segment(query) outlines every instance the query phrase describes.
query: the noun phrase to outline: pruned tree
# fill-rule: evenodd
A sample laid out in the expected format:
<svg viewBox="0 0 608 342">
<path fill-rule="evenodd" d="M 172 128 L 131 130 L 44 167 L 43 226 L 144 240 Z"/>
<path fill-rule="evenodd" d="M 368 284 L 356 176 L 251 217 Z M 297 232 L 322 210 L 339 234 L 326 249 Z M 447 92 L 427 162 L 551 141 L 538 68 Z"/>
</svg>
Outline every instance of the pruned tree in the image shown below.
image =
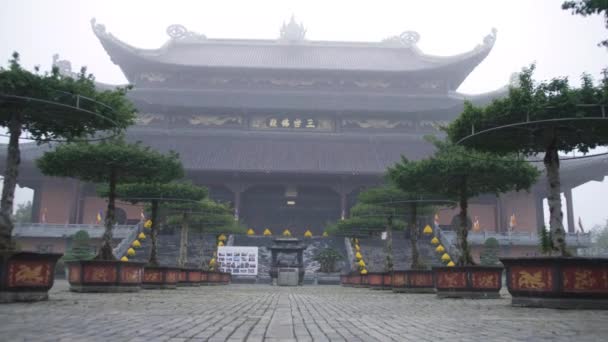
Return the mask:
<svg viewBox="0 0 608 342">
<path fill-rule="evenodd" d="M 62 76 L 56 67 L 49 73 L 40 73 L 37 67 L 34 73 L 23 69 L 19 62 L 19 53 L 14 53 L 7 68 L 0 68 L 0 126 L 6 128 L 9 136 L 0 208 L 0 253 L 13 250 L 12 234 L 13 224 L 11 219 L 15 189 L 17 183 L 20 160 L 20 152 L 19 141 L 25 131 L 29 138 L 40 144 L 57 140 L 72 141 L 89 137 L 100 131 L 119 132 L 134 122 L 134 108 L 125 96 L 129 87 L 101 91 L 95 88 L 94 77 L 83 68 L 76 79 Z"/>
<path fill-rule="evenodd" d="M 127 183 L 116 186 L 116 197 L 123 200 L 133 203 L 150 203 L 150 218 L 152 222 L 152 227 L 150 227 L 150 241 L 152 245 L 148 265 L 156 267 L 159 266 L 157 240 L 159 225 L 159 211 L 161 206 L 168 204 L 177 205 L 183 208 L 193 205 L 207 196 L 208 192 L 206 188 L 187 183 Z M 184 239 L 188 239 L 187 227 L 187 223 L 185 228 L 182 224 L 182 241 L 180 241 L 180 255 L 183 243 L 185 244 Z M 177 169 L 181 169 L 181 165 L 178 166 L 169 160 L 165 167 L 172 168 L 176 168 L 175 173 L 176 176 L 181 176 Z M 109 192 L 107 186 L 99 189 L 98 193 L 104 197 L 109 197 Z M 188 210 L 184 210 L 182 214 L 188 216 Z"/>
<path fill-rule="evenodd" d="M 45 175 L 76 178 L 88 182 L 108 184 L 108 202 L 105 219 L 105 230 L 103 236 L 103 242 L 96 259 L 105 260 L 116 260 L 111 250 L 112 230 L 115 223 L 115 210 L 116 190 L 117 184 L 131 183 L 144 181 L 153 182 L 164 182 L 183 177 L 183 169 L 178 155 L 172 152 L 166 155 L 139 144 L 129 144 L 120 139 L 116 139 L 95 144 L 80 143 L 60 145 L 56 150 L 46 153 L 36 161 L 37 165 Z"/>
<path fill-rule="evenodd" d="M 466 225 L 467 220 L 468 200 L 473 197 L 486 193 L 493 193 L 497 194 L 508 191 L 528 189 L 534 182 L 538 175 L 538 171 L 526 162 L 513 162 L 507 157 L 501 157 L 488 153 L 469 151 L 462 147 L 434 140 L 437 150 L 433 156 L 417 161 L 410 161 L 402 156 L 402 161 L 389 169 L 388 175 L 400 188 L 409 189 L 412 184 L 416 184 L 421 191 L 428 194 L 436 194 L 457 201 L 460 209 L 460 223 L 457 236 L 460 255 L 456 264 L 462 266 L 474 264 L 467 241 L 468 229 Z"/>
<path fill-rule="evenodd" d="M 581 88 L 573 88 L 566 78 L 557 78 L 550 81 L 536 82 L 533 79 L 534 64 L 520 74 L 518 85 L 510 88 L 507 96 L 496 100 L 484 107 L 477 107 L 467 103 L 463 112 L 447 129 L 449 139 L 454 142 L 462 141 L 465 146 L 483 151 L 489 151 L 502 155 L 519 153 L 528 156 L 542 154 L 547 179 L 551 234 L 554 248 L 563 255 L 567 255 L 563 217 L 561 209 L 560 158 L 559 153 L 577 151 L 585 153 L 600 145 L 608 145 L 608 121 L 605 117 L 608 107 L 608 72 L 604 76 L 600 84 L 596 86 L 588 75 L 583 75 Z M 472 135 L 472 127 L 476 133 L 491 130 L 491 134 L 483 134 Z"/>
<path fill-rule="evenodd" d="M 229 205 L 206 198 L 195 203 L 185 203 L 183 204 L 173 203 L 169 205 L 169 215 L 167 221 L 168 224 L 179 224 L 183 227 L 185 226 L 200 233 L 217 234 L 223 233 L 232 234 L 244 234 L 246 231 L 246 227 L 234 219 L 233 212 Z M 180 246 L 180 258 L 177 264 L 184 265 L 187 261 L 187 244 L 183 242 Z M 200 257 L 201 255 L 201 262 L 204 262 L 204 250 L 201 246 Z M 185 241 L 182 235 L 182 241 Z"/>
<path fill-rule="evenodd" d="M 87 231 L 81 230 L 71 236 L 72 244 L 71 248 L 67 251 L 63 257 L 63 261 L 84 260 L 90 260 L 95 256 L 91 249 L 91 244 L 90 237 Z"/>
</svg>

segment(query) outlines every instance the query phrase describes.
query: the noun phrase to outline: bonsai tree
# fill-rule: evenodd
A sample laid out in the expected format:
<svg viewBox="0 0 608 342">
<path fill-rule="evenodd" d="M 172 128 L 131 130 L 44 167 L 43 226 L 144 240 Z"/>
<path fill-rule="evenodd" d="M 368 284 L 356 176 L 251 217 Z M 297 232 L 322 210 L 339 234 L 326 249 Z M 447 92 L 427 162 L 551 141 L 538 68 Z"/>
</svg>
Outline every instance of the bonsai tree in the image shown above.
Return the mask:
<svg viewBox="0 0 608 342">
<path fill-rule="evenodd" d="M 392 232 L 393 220 L 396 218 L 403 220 L 407 219 L 409 222 L 409 232 L 411 247 L 411 256 L 412 258 L 411 269 L 420 269 L 424 267 L 419 258 L 419 253 L 417 244 L 419 233 L 419 228 L 417 227 L 418 211 L 420 206 L 416 201 L 417 197 L 413 194 L 405 192 L 394 186 L 390 185 L 369 189 L 359 194 L 358 198 L 360 203 L 377 206 L 376 211 L 383 214 L 386 218 L 387 244 L 387 271 L 391 272 L 393 267 L 392 252 Z"/>
<path fill-rule="evenodd" d="M 336 262 L 345 258 L 333 248 L 325 248 L 316 254 L 312 259 L 320 263 L 320 267 L 319 271 L 325 273 L 331 273 L 336 272 Z"/>
<path fill-rule="evenodd" d="M 243 234 L 247 231 L 246 227 L 234 219 L 233 212 L 229 205 L 206 198 L 196 203 L 180 205 L 175 203 L 169 205 L 169 214 L 167 224 L 178 224 L 182 225 L 182 230 L 185 224 L 190 229 L 197 231 L 201 234 Z M 183 243 L 180 246 L 180 256 L 177 264 L 181 266 L 187 262 L 187 237 L 182 239 Z M 205 267 L 204 249 L 201 247 L 200 253 L 202 266 Z"/>
<path fill-rule="evenodd" d="M 60 145 L 55 151 L 46 152 L 36 162 L 43 174 L 51 176 L 71 177 L 86 181 L 97 183 L 108 183 L 108 201 L 105 220 L 105 230 L 103 236 L 103 243 L 95 259 L 102 260 L 115 260 L 112 250 L 112 230 L 115 223 L 115 210 L 116 188 L 118 184 L 142 181 L 157 182 L 166 182 L 173 179 L 179 178 L 184 174 L 178 155 L 172 152 L 165 155 L 138 144 L 129 144 L 120 139 L 94 144 L 81 143 Z"/>
<path fill-rule="evenodd" d="M 335 228 L 331 226 L 326 229 L 334 234 L 358 237 L 374 235 L 384 231 L 387 231 L 387 238 L 386 249 L 387 255 L 384 268 L 389 273 L 393 268 L 392 249 L 392 230 L 404 230 L 406 225 L 402 219 L 403 213 L 399 213 L 397 209 L 385 203 L 385 205 L 372 204 L 361 202 L 363 192 L 359 197 L 359 202 L 351 208 L 351 217 L 335 223 Z M 376 193 L 370 193 L 363 196 L 372 203 Z"/>
<path fill-rule="evenodd" d="M 538 171 L 526 162 L 513 162 L 507 157 L 501 158 L 496 155 L 465 150 L 465 148 L 434 140 L 437 150 L 432 157 L 417 161 L 410 161 L 403 157 L 401 162 L 390 168 L 388 172 L 390 178 L 402 189 L 410 189 L 411 184 L 416 184 L 422 193 L 437 194 L 459 202 L 460 214 L 460 224 L 457 233 L 457 242 L 460 255 L 456 264 L 460 266 L 474 265 L 467 240 L 468 230 L 466 223 L 467 219 L 468 199 L 486 193 L 500 193 L 512 190 L 518 190 L 528 189 L 534 182 L 538 175 Z"/>
<path fill-rule="evenodd" d="M 484 248 L 480 255 L 480 261 L 481 265 L 493 266 L 499 264 L 498 254 L 499 252 L 499 241 L 494 238 L 488 238 L 484 243 Z"/>
<path fill-rule="evenodd" d="M 92 259 L 95 255 L 91 250 L 91 244 L 90 237 L 87 231 L 81 230 L 72 235 L 72 247 L 67 251 L 63 257 L 63 261 L 84 260 L 88 260 Z"/>
<path fill-rule="evenodd" d="M 6 128 L 9 135 L 0 208 L 0 253 L 13 250 L 12 234 L 13 224 L 11 217 L 13 210 L 14 193 L 18 178 L 20 155 L 19 140 L 26 131 L 29 138 L 40 144 L 58 140 L 72 141 L 89 137 L 102 129 L 116 133 L 134 122 L 134 108 L 125 96 L 128 88 L 117 88 L 113 90 L 100 91 L 96 89 L 93 75 L 87 74 L 85 69 L 81 70 L 76 79 L 60 75 L 56 67 L 49 73 L 39 73 L 37 67 L 34 73 L 23 69 L 19 62 L 19 55 L 14 53 L 7 68 L 0 68 L 0 126 Z"/>
<path fill-rule="evenodd" d="M 187 183 L 130 183 L 126 184 L 121 184 L 116 187 L 116 197 L 134 203 L 150 203 L 150 217 L 152 224 L 150 233 L 151 249 L 148 266 L 158 267 L 159 263 L 157 257 L 157 239 L 159 223 L 159 210 L 161 205 L 169 203 L 177 203 L 187 205 L 200 200 L 207 196 L 207 189 Z M 168 174 L 172 174 L 178 177 L 182 175 L 182 165 L 175 163 L 171 160 L 166 160 L 164 166 Z M 107 188 L 102 188 L 99 192 L 102 196 L 107 197 L 109 196 Z M 182 229 L 182 237 L 184 233 L 187 239 L 187 230 Z"/>
<path fill-rule="evenodd" d="M 449 140 L 457 142 L 471 135 L 471 128 L 476 132 L 492 129 L 492 134 L 482 134 L 465 139 L 462 143 L 469 147 L 484 151 L 489 151 L 502 155 L 518 153 L 528 156 L 544 153 L 543 161 L 547 178 L 550 225 L 553 247 L 563 255 L 568 255 L 566 245 L 561 206 L 560 161 L 559 152 L 580 151 L 584 153 L 595 147 L 608 144 L 608 121 L 603 117 L 608 105 L 608 73 L 605 73 L 602 82 L 596 87 L 588 75 L 583 75 L 581 88 L 572 88 L 566 78 L 559 78 L 546 82 L 533 82 L 534 65 L 524 69 L 519 78 L 519 85 L 510 87 L 508 96 L 495 100 L 486 107 L 476 107 L 469 103 L 465 104 L 465 109 L 458 119 L 451 123 L 447 129 Z M 504 125 L 503 129 L 495 128 Z"/>
</svg>

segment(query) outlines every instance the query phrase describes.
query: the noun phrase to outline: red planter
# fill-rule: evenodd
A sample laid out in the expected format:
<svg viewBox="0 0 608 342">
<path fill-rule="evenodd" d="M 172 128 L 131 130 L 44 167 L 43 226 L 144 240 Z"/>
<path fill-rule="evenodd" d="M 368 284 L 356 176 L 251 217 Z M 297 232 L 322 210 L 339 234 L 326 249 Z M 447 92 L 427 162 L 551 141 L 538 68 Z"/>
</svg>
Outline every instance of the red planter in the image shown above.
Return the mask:
<svg viewBox="0 0 608 342">
<path fill-rule="evenodd" d="M 141 287 L 145 289 L 175 289 L 179 280 L 180 268 L 162 267 L 155 267 L 145 266 L 144 269 L 143 278 Z"/>
<path fill-rule="evenodd" d="M 68 271 L 68 280 L 70 284 L 70 290 L 76 292 L 135 292 L 139 291 L 142 283 L 144 263 L 115 261 L 107 261 L 93 260 L 85 261 L 81 260 L 66 263 Z"/>
<path fill-rule="evenodd" d="M 367 278 L 368 284 L 371 289 L 378 290 L 391 289 L 392 284 L 391 283 L 391 277 L 390 273 L 382 272 L 369 272 L 365 277 Z M 385 284 L 385 280 L 387 281 Z"/>
<path fill-rule="evenodd" d="M 201 279 L 200 284 L 203 285 L 207 285 L 208 281 L 208 276 L 209 272 L 207 271 L 201 271 Z"/>
<path fill-rule="evenodd" d="M 518 306 L 539 307 L 569 309 L 608 309 L 608 258 L 553 257 L 535 257 L 533 258 L 502 258 L 501 260 L 507 271 L 507 287 L 512 297 L 512 304 Z"/>
<path fill-rule="evenodd" d="M 435 293 L 435 288 L 433 271 L 429 270 L 407 270 L 403 271 L 394 271 L 392 275 L 392 288 L 393 292 L 418 293 Z"/>
<path fill-rule="evenodd" d="M 200 286 L 201 280 L 201 270 L 193 268 L 181 268 L 180 271 L 178 286 Z"/>
<path fill-rule="evenodd" d="M 502 286 L 502 274 L 503 268 L 494 266 L 466 266 L 462 267 L 438 267 L 433 269 L 435 280 L 435 287 L 439 298 L 470 298 L 483 299 L 500 298 L 499 292 Z"/>
<path fill-rule="evenodd" d="M 340 277 L 340 282 L 341 286 L 348 286 L 349 279 L 348 275 L 341 274 Z"/>
<path fill-rule="evenodd" d="M 383 289 L 386 290 L 391 290 L 392 288 L 392 273 L 390 272 L 385 272 L 383 278 Z"/>
<path fill-rule="evenodd" d="M 356 287 L 361 287 L 362 281 L 362 277 L 358 272 L 354 272 L 349 275 L 349 286 Z"/>
<path fill-rule="evenodd" d="M 229 285 L 231 281 L 231 273 L 226 272 L 222 272 L 221 275 L 221 284 L 225 285 Z"/>
<path fill-rule="evenodd" d="M 0 254 L 0 303 L 5 303 L 19 301 L 39 301 L 48 299 L 48 290 L 54 285 L 55 264 L 62 254 L 42 254 L 26 252 L 19 252 L 8 254 Z"/>
<path fill-rule="evenodd" d="M 222 283 L 222 277 L 220 272 L 208 272 L 207 277 L 207 284 L 210 285 L 221 285 Z"/>
<path fill-rule="evenodd" d="M 353 286 L 357 287 L 369 287 L 369 280 L 368 275 L 360 275 L 359 278 L 360 278 L 360 282 L 357 284 Z"/>
</svg>

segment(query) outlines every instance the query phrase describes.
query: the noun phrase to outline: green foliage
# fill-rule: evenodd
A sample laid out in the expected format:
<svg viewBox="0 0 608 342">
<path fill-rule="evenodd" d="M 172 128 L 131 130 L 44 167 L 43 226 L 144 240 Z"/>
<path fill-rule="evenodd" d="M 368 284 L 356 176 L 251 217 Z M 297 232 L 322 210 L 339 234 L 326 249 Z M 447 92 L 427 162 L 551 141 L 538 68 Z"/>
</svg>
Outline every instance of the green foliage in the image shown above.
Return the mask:
<svg viewBox="0 0 608 342">
<path fill-rule="evenodd" d="M 401 162 L 388 169 L 388 176 L 400 187 L 409 188 L 414 187 L 419 193 L 436 194 L 455 200 L 467 199 L 486 193 L 493 193 L 497 194 L 513 190 L 517 191 L 527 189 L 534 183 L 540 173 L 526 162 L 512 162 L 510 157 L 500 157 L 493 154 L 468 150 L 462 147 L 444 142 L 434 141 L 437 151 L 434 156 L 418 161 L 410 161 L 403 157 Z"/>
<path fill-rule="evenodd" d="M 498 257 L 499 249 L 500 251 L 499 242 L 494 238 L 487 238 L 484 244 L 484 248 L 480 255 L 480 261 L 481 265 L 492 266 L 500 264 Z"/>
<path fill-rule="evenodd" d="M 116 187 L 116 196 L 121 199 L 133 203 L 149 203 L 154 200 L 160 203 L 170 203 L 175 206 L 179 206 L 185 209 L 196 205 L 197 201 L 201 200 L 207 196 L 208 192 L 206 188 L 194 185 L 190 183 L 182 183 L 178 182 L 162 183 L 154 182 L 156 183 L 131 183 L 121 184 Z M 105 185 L 98 188 L 98 194 L 102 197 L 108 197 L 109 193 L 109 187 Z M 167 166 L 175 169 L 171 171 L 176 175 L 180 174 L 181 165 L 171 163 Z"/>
<path fill-rule="evenodd" d="M 312 259 L 320 263 L 320 267 L 319 271 L 325 273 L 329 273 L 336 272 L 336 262 L 344 259 L 344 257 L 333 248 L 325 248 L 316 254 Z"/>
<path fill-rule="evenodd" d="M 121 139 L 117 139 L 94 144 L 82 143 L 66 144 L 58 146 L 55 151 L 45 152 L 43 156 L 36 161 L 37 165 L 45 175 L 75 178 L 96 183 L 108 183 L 111 177 L 115 177 L 116 183 L 157 182 L 165 182 L 183 177 L 183 169 L 178 155 L 173 152 L 165 155 L 153 150 L 138 143 L 130 144 Z"/>
<path fill-rule="evenodd" d="M 18 116 L 18 120 L 21 124 L 21 130 L 26 130 L 31 138 L 41 143 L 53 139 L 60 139 L 73 140 L 86 135 L 91 135 L 100 130 L 121 131 L 134 122 L 135 110 L 132 104 L 125 96 L 130 87 L 99 91 L 95 86 L 95 78 L 83 68 L 76 79 L 60 75 L 58 69 L 54 68 L 50 73 L 31 72 L 22 68 L 19 62 L 19 54 L 15 52 L 9 62 L 8 68 L 0 68 L 0 94 L 15 95 L 43 100 L 46 102 L 32 101 L 4 101 L 0 103 L 0 126 L 8 127 L 11 120 Z M 76 106 L 76 101 L 81 109 L 77 109 L 50 104 L 50 102 L 58 102 L 65 105 Z M 82 109 L 94 113 L 99 115 L 84 113 Z M 75 95 L 82 96 L 79 101 Z"/>
<path fill-rule="evenodd" d="M 89 235 L 85 230 L 80 230 L 71 236 L 72 242 L 71 249 L 67 251 L 63 257 L 63 261 L 86 260 L 91 260 L 94 256 L 92 252 L 91 244 Z"/>
<path fill-rule="evenodd" d="M 184 218 L 183 213 L 185 212 L 189 213 L 187 217 L 190 223 L 190 228 L 199 232 L 212 233 L 241 234 L 245 234 L 247 229 L 242 223 L 235 220 L 232 208 L 227 204 L 219 202 L 207 198 L 193 204 L 190 208 L 185 208 L 177 203 L 169 204 L 169 214 L 167 218 L 167 224 L 172 225 L 181 224 Z"/>
<path fill-rule="evenodd" d="M 604 0 L 578 0 L 574 1 L 566 1 L 562 3 L 562 9 L 566 10 L 571 9 L 573 14 L 578 14 L 584 16 L 592 15 L 595 14 L 604 16 L 606 29 L 608 26 L 608 1 Z M 608 38 L 597 45 L 603 46 L 608 48 Z"/>
<path fill-rule="evenodd" d="M 591 231 L 593 238 L 593 243 L 595 247 L 604 248 L 608 248 L 608 220 L 606 220 L 606 223 L 602 226 L 597 226 Z"/>
<path fill-rule="evenodd" d="M 528 68 L 524 68 L 519 79 L 519 85 L 510 87 L 508 96 L 494 100 L 487 107 L 477 107 L 470 103 L 466 103 L 463 113 L 446 128 L 450 141 L 456 142 L 470 135 L 473 127 L 476 132 L 501 126 L 530 121 L 571 118 L 602 118 L 600 104 L 608 105 L 608 73 L 596 87 L 589 75 L 583 74 L 580 88 L 573 88 L 566 78 L 556 78 L 549 81 L 537 82 L 533 81 L 534 64 Z M 569 152 L 575 150 L 585 152 L 592 148 L 608 143 L 608 120 L 582 120 L 569 122 L 553 121 L 546 121 L 536 126 L 497 130 L 479 137 L 467 139 L 464 143 L 475 149 L 502 154 L 518 153 L 531 154 L 546 152 L 548 148 L 554 146 L 557 150 Z"/>
<path fill-rule="evenodd" d="M 437 150 L 434 156 L 414 162 L 402 157 L 402 161 L 388 170 L 388 176 L 401 188 L 412 189 L 419 193 L 434 194 L 440 195 L 459 202 L 461 215 L 467 217 L 468 199 L 486 193 L 500 193 L 512 190 L 519 190 L 528 189 L 535 181 L 539 174 L 537 170 L 526 162 L 511 162 L 511 158 L 498 156 L 490 153 L 467 150 L 464 147 L 434 140 Z M 464 224 L 467 220 L 458 228 L 458 246 L 461 254 L 457 262 L 460 266 L 474 264 L 466 238 L 468 230 Z"/>
<path fill-rule="evenodd" d="M 552 232 L 544 226 L 538 231 L 539 250 L 542 254 L 546 255 L 550 255 L 554 252 L 558 250 L 553 241 Z"/>
<path fill-rule="evenodd" d="M 13 222 L 18 223 L 31 223 L 32 209 L 32 203 L 33 202 L 29 201 L 25 203 L 21 203 L 17 205 L 17 208 L 13 216 Z"/>
</svg>

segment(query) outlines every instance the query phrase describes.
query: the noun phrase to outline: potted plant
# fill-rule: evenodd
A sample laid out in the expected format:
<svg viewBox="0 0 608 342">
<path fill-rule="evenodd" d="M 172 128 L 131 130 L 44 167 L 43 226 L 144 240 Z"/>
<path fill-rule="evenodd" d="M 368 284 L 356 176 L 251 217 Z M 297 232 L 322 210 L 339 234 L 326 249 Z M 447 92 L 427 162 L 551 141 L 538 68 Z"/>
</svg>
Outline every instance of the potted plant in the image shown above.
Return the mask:
<svg viewBox="0 0 608 342">
<path fill-rule="evenodd" d="M 323 249 L 316 254 L 313 258 L 313 260 L 319 262 L 319 268 L 316 274 L 317 279 L 317 283 L 321 285 L 338 284 L 340 283 L 340 276 L 339 272 L 336 272 L 336 263 L 344 258 L 339 252 L 332 248 L 327 247 Z"/>
<path fill-rule="evenodd" d="M 455 267 L 439 267 L 433 268 L 436 291 L 439 297 L 477 298 L 497 298 L 501 287 L 502 267 L 496 266 L 476 266 L 471 255 L 467 239 L 468 232 L 467 217 L 468 199 L 477 195 L 490 192 L 498 193 L 514 190 L 528 189 L 533 183 L 538 175 L 538 171 L 526 162 L 514 162 L 506 157 L 500 157 L 492 154 L 466 150 L 460 146 L 434 140 L 437 151 L 432 157 L 414 162 L 404 159 L 389 170 L 389 175 L 398 186 L 408 189 L 414 183 L 423 193 L 433 193 L 456 200 L 460 209 L 457 236 L 458 254 Z M 453 257 L 446 253 L 442 257 L 442 261 L 449 262 Z"/>
<path fill-rule="evenodd" d="M 207 189 L 188 183 L 169 182 L 171 183 L 133 183 L 121 184 L 116 187 L 116 197 L 134 203 L 150 204 L 151 221 L 150 234 L 151 247 L 148 262 L 144 268 L 142 287 L 146 289 L 174 289 L 181 283 L 184 276 L 183 285 L 196 286 L 200 285 L 200 269 L 194 268 L 185 268 L 183 262 L 176 267 L 161 266 L 157 257 L 158 250 L 157 243 L 159 211 L 163 205 L 168 206 L 172 205 L 181 207 L 185 209 L 189 206 L 193 207 L 201 200 L 207 196 Z M 181 177 L 181 164 L 167 163 L 165 173 Z M 107 198 L 107 188 L 101 188 L 99 194 Z"/>
<path fill-rule="evenodd" d="M 200 234 L 207 233 L 229 233 L 242 234 L 246 232 L 246 228 L 239 222 L 234 220 L 233 211 L 227 204 L 215 201 L 207 198 L 190 203 L 183 203 L 175 202 L 168 205 L 169 212 L 168 223 L 174 225 L 181 225 L 178 265 L 185 269 L 181 276 L 180 285 L 185 285 L 194 283 L 203 284 L 209 284 L 209 267 L 217 268 L 216 258 L 210 260 L 211 265 L 204 265 L 200 268 L 185 267 L 188 263 L 187 249 L 188 247 L 188 237 L 190 230 L 195 231 Z M 228 284 L 231 278 L 230 274 L 222 274 L 220 282 Z M 201 247 L 200 253 L 203 263 L 205 259 L 205 252 Z"/>
<path fill-rule="evenodd" d="M 557 78 L 550 81 L 537 82 L 533 80 L 534 64 L 521 73 L 517 84 L 510 87 L 508 95 L 483 108 L 467 104 L 463 113 L 447 129 L 450 140 L 460 141 L 468 147 L 501 154 L 519 153 L 530 156 L 542 155 L 546 174 L 547 194 L 550 216 L 550 231 L 547 235 L 548 256 L 538 257 L 500 258 L 507 271 L 507 285 L 514 305 L 569 308 L 608 308 L 608 283 L 604 280 L 608 271 L 608 258 L 581 258 L 573 257 L 567 247 L 561 207 L 560 152 L 580 151 L 584 153 L 597 146 L 608 144 L 608 121 L 605 117 L 608 94 L 608 73 L 604 73 L 604 77 L 596 86 L 588 74 L 583 75 L 580 88 L 571 87 L 566 78 Z M 471 135 L 472 126 L 476 134 Z"/>
<path fill-rule="evenodd" d="M 44 300 L 48 298 L 48 290 L 53 286 L 55 265 L 61 255 L 21 252 L 16 249 L 12 237 L 13 224 L 12 217 L 15 188 L 18 180 L 20 157 L 19 138 L 26 138 L 41 144 L 53 141 L 68 141 L 91 139 L 93 134 L 99 131 L 119 132 L 133 122 L 134 116 L 133 108 L 125 96 L 127 89 L 121 88 L 110 91 L 98 91 L 95 86 L 94 77 L 83 68 L 76 79 L 62 76 L 56 67 L 49 73 L 40 74 L 37 67 L 35 73 L 24 70 L 19 63 L 19 55 L 14 53 L 8 68 L 0 68 L 0 125 L 8 131 L 9 140 L 6 155 L 2 194 L 0 201 L 0 280 L 0 302 Z M 22 136 L 24 132 L 28 133 L 26 137 Z"/>
<path fill-rule="evenodd" d="M 126 262 L 117 261 L 112 248 L 112 232 L 115 222 L 115 211 L 116 189 L 118 184 L 141 181 L 164 182 L 180 177 L 183 172 L 178 156 L 173 153 L 166 155 L 151 150 L 138 144 L 129 144 L 120 139 L 113 139 L 94 144 L 81 143 L 61 145 L 51 152 L 46 152 L 36 163 L 43 173 L 50 176 L 73 177 L 86 181 L 98 183 L 108 182 L 108 197 L 103 238 L 102 244 L 96 257 L 92 260 L 81 260 L 68 263 L 70 278 L 70 290 L 80 292 L 126 292 L 139 291 L 141 283 L 144 263 Z"/>
</svg>

